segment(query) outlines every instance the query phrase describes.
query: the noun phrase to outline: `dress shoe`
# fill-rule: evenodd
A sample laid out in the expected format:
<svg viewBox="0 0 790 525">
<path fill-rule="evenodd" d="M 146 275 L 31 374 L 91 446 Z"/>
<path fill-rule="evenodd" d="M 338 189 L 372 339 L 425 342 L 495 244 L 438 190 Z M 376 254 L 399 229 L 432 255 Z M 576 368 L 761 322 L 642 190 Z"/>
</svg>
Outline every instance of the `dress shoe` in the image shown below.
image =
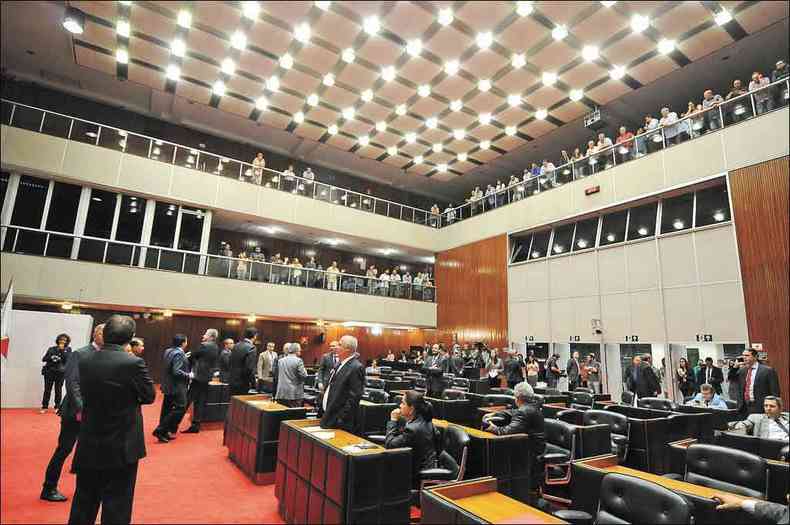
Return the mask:
<svg viewBox="0 0 790 525">
<path fill-rule="evenodd" d="M 167 443 L 170 441 L 166 435 L 162 433 L 155 429 L 152 435 L 157 438 L 159 442 L 163 443 Z"/>
<path fill-rule="evenodd" d="M 200 430 L 199 427 L 197 427 L 193 425 L 194 426 L 191 426 L 187 429 L 180 432 L 184 433 L 199 433 Z"/>
<path fill-rule="evenodd" d="M 43 489 L 40 496 L 40 499 L 52 502 L 64 502 L 69 499 L 61 493 L 56 489 Z"/>
<path fill-rule="evenodd" d="M 172 441 L 176 439 L 177 438 L 177 434 L 176 433 L 168 432 L 165 434 L 168 439 L 168 440 Z"/>
<path fill-rule="evenodd" d="M 40 415 L 41 414 L 45 414 L 47 411 L 47 409 L 45 408 L 43 408 L 39 410 Z"/>
</svg>

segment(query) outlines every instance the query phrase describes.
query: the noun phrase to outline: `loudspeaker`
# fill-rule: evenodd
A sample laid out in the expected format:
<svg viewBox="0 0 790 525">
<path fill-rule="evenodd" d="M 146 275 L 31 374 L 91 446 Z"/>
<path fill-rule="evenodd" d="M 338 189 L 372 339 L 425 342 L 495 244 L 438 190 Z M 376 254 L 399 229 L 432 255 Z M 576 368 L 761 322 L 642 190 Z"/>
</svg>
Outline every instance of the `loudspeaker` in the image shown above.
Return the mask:
<svg viewBox="0 0 790 525">
<path fill-rule="evenodd" d="M 325 333 L 321 332 L 323 333 L 318 334 L 314 339 L 314 343 L 317 344 L 324 344 L 325 340 Z"/>
</svg>

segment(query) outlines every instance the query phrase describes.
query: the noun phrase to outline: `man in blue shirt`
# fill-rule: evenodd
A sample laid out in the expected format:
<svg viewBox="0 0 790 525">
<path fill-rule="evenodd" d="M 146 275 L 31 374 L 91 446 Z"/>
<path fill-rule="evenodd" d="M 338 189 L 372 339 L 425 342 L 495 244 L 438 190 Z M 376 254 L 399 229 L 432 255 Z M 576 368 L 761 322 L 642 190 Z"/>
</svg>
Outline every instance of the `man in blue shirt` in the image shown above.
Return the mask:
<svg viewBox="0 0 790 525">
<path fill-rule="evenodd" d="M 686 405 L 698 406 L 716 409 L 728 409 L 726 402 L 716 393 L 712 385 L 705 383 L 700 386 L 700 392 L 691 400 Z"/>
</svg>

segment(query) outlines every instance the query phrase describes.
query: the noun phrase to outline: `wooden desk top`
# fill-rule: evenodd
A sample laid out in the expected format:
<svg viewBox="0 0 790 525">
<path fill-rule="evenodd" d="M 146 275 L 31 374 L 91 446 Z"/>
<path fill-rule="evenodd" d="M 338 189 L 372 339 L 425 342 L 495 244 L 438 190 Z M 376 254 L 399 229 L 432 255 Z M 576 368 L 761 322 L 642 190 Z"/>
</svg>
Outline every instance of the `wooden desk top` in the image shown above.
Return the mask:
<svg viewBox="0 0 790 525">
<path fill-rule="evenodd" d="M 434 426 L 441 428 L 446 428 L 451 425 L 462 429 L 467 432 L 468 435 L 482 439 L 494 439 L 498 437 L 498 436 L 492 433 L 450 422 L 440 419 L 433 419 Z"/>
<path fill-rule="evenodd" d="M 484 413 L 496 413 L 501 412 L 508 409 L 510 407 L 503 405 L 495 405 L 497 406 L 483 407 L 478 407 L 477 410 Z"/>
<path fill-rule="evenodd" d="M 309 435 L 316 440 L 328 444 L 342 453 L 346 454 L 357 455 L 374 454 L 381 453 L 386 448 L 360 437 L 340 429 L 321 429 L 314 432 L 305 430 L 305 427 L 319 427 L 319 420 L 315 419 L 308 419 L 306 420 L 292 420 L 284 422 L 284 424 L 294 427 L 304 434 Z M 344 449 L 346 447 L 360 444 L 373 445 L 372 448 L 357 450 L 352 452 Z M 324 439 L 314 434 L 325 432 L 333 433 L 335 436 L 329 439 Z"/>
<path fill-rule="evenodd" d="M 451 500 L 452 503 L 470 513 L 490 523 L 551 524 L 562 524 L 566 522 L 498 492 L 490 492 Z"/>
</svg>

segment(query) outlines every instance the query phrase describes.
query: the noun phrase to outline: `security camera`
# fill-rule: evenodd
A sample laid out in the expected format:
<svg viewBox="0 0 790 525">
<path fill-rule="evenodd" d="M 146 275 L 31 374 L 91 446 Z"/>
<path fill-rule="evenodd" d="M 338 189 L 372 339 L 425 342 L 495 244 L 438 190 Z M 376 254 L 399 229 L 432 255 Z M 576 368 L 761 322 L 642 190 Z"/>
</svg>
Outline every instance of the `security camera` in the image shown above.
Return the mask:
<svg viewBox="0 0 790 525">
<path fill-rule="evenodd" d="M 600 328 L 596 328 L 594 329 L 593 330 L 593 335 L 599 336 L 603 334 L 603 330 Z"/>
</svg>

